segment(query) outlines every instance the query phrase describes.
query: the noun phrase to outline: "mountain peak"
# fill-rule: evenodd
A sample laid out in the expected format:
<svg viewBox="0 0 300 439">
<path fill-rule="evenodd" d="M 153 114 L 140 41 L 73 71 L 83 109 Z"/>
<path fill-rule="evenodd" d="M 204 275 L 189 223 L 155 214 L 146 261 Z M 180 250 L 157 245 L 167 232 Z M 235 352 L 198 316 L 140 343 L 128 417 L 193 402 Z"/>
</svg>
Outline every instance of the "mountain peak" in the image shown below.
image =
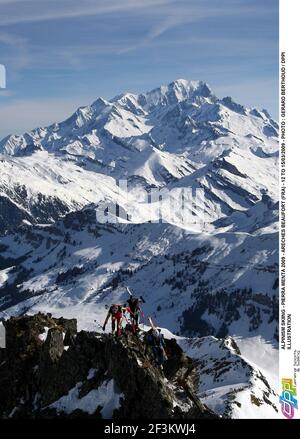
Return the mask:
<svg viewBox="0 0 300 439">
<path fill-rule="evenodd" d="M 192 93 L 193 94 L 197 94 L 206 97 L 212 95 L 212 91 L 208 84 L 205 82 L 198 80 L 188 80 L 179 78 L 174 81 L 170 83 L 168 87 L 171 88 L 183 91 L 184 89 L 187 94 L 188 95 Z"/>
<path fill-rule="evenodd" d="M 214 96 L 210 88 L 207 83 L 197 80 L 177 79 L 167 85 L 163 85 L 146 93 L 139 96 L 139 102 L 145 107 L 150 110 L 156 106 L 163 106 L 176 104 L 183 101 L 200 98 L 206 98 Z"/>
</svg>

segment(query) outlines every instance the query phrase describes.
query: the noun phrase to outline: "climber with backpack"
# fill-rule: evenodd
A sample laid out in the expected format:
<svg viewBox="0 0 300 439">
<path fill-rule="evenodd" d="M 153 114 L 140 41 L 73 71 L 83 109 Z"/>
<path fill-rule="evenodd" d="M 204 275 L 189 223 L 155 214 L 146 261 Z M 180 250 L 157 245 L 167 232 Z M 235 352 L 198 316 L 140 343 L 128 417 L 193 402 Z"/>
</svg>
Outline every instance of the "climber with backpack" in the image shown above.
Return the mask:
<svg viewBox="0 0 300 439">
<path fill-rule="evenodd" d="M 145 303 L 145 301 L 141 295 L 140 298 L 135 297 L 129 289 L 127 286 L 127 291 L 130 297 L 127 301 L 130 311 L 130 317 L 132 329 L 132 332 L 135 333 L 139 331 L 139 327 L 140 315 L 144 316 L 143 312 L 141 308 L 141 303 Z"/>
<path fill-rule="evenodd" d="M 131 317 L 133 314 L 130 308 L 125 305 L 123 306 L 119 304 L 112 304 L 109 310 L 103 326 L 102 327 L 103 331 L 105 331 L 106 325 L 109 319 L 110 318 L 111 318 L 112 328 L 112 334 L 114 334 L 116 329 L 117 336 L 121 336 L 121 328 L 122 320 L 125 319 L 127 323 L 129 321 L 128 320 L 125 313 L 129 313 Z"/>
<path fill-rule="evenodd" d="M 147 333 L 145 337 L 145 341 L 147 345 L 151 347 L 152 352 L 154 359 L 156 363 L 159 368 L 163 369 L 163 364 L 167 359 L 166 351 L 165 350 L 166 346 L 163 334 L 162 334 L 161 330 L 154 325 L 151 318 L 149 316 L 149 320 L 151 327 L 151 328 Z"/>
<path fill-rule="evenodd" d="M 110 307 L 103 326 L 102 328 L 104 332 L 105 331 L 106 325 L 109 319 L 110 318 L 111 318 L 112 330 L 112 334 L 114 334 L 116 329 L 117 333 L 117 337 L 121 335 L 121 323 L 123 316 L 123 310 L 121 305 L 117 304 L 112 304 Z"/>
</svg>

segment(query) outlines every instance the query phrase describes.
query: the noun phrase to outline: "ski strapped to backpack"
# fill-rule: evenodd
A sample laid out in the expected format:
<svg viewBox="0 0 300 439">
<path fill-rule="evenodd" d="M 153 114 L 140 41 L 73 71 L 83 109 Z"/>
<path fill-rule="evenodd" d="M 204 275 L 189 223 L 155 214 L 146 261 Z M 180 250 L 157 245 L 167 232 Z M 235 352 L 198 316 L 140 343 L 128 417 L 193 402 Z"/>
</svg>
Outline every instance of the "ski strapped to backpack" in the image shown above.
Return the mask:
<svg viewBox="0 0 300 439">
<path fill-rule="evenodd" d="M 155 330 L 156 328 L 155 324 L 154 324 L 152 319 L 149 315 L 148 318 L 148 320 L 152 329 Z"/>
<path fill-rule="evenodd" d="M 130 297 L 130 298 L 134 298 L 135 297 L 131 290 L 130 291 L 129 287 L 126 286 L 126 289 Z M 144 303 L 146 303 L 145 299 L 141 296 L 140 295 L 138 299 Z"/>
</svg>

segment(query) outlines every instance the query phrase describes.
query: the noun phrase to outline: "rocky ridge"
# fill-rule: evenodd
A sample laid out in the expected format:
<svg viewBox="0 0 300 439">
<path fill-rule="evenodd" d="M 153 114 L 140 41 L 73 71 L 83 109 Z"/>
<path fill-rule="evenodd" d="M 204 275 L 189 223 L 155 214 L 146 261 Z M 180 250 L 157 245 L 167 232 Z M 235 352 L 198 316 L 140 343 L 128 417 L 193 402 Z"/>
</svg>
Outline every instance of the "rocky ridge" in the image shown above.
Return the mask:
<svg viewBox="0 0 300 439">
<path fill-rule="evenodd" d="M 149 419 L 170 418 L 217 418 L 216 414 L 201 402 L 197 396 L 196 389 L 197 377 L 195 371 L 196 365 L 191 358 L 185 355 L 175 339 L 167 340 L 167 349 L 169 357 L 162 372 L 154 363 L 142 340 L 127 331 L 119 339 L 109 335 L 83 331 L 77 332 L 77 320 L 57 319 L 40 313 L 35 315 L 12 318 L 4 322 L 6 330 L 6 348 L 0 350 L 0 414 L 2 418 L 47 418 L 60 417 L 83 418 L 99 418 L 104 417 L 116 419 L 141 418 Z"/>
</svg>

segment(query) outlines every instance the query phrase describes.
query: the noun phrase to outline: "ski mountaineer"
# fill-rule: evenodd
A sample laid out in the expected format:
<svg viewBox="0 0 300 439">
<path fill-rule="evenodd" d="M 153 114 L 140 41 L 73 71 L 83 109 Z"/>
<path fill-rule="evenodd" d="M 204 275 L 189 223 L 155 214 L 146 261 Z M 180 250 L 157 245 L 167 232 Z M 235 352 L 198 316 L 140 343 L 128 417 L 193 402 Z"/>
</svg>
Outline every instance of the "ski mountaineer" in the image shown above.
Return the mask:
<svg viewBox="0 0 300 439">
<path fill-rule="evenodd" d="M 123 307 L 122 305 L 118 304 L 112 304 L 109 310 L 103 326 L 102 328 L 104 332 L 105 331 L 106 325 L 109 319 L 110 318 L 111 318 L 112 328 L 112 334 L 114 334 L 116 329 L 117 335 L 118 336 L 122 335 L 121 334 L 121 323 L 123 318 L 127 319 L 125 315 L 126 311 L 127 312 L 131 315 L 131 311 L 129 307 Z"/>
<path fill-rule="evenodd" d="M 165 342 L 163 334 L 162 334 L 160 329 L 155 326 L 152 321 L 149 317 L 149 321 L 151 325 L 151 329 L 147 332 L 145 339 L 146 343 L 151 347 L 154 358 L 157 365 L 159 367 L 163 370 L 163 364 L 167 357 L 165 350 L 166 345 Z"/>
<path fill-rule="evenodd" d="M 127 292 L 128 292 L 130 296 L 128 300 L 127 299 L 127 303 L 131 312 L 130 315 L 131 322 L 132 328 L 132 332 L 135 333 L 139 330 L 139 325 L 140 315 L 144 316 L 143 312 L 141 308 L 141 303 L 145 303 L 145 301 L 141 295 L 140 298 L 135 297 L 131 292 L 127 286 Z"/>
</svg>

